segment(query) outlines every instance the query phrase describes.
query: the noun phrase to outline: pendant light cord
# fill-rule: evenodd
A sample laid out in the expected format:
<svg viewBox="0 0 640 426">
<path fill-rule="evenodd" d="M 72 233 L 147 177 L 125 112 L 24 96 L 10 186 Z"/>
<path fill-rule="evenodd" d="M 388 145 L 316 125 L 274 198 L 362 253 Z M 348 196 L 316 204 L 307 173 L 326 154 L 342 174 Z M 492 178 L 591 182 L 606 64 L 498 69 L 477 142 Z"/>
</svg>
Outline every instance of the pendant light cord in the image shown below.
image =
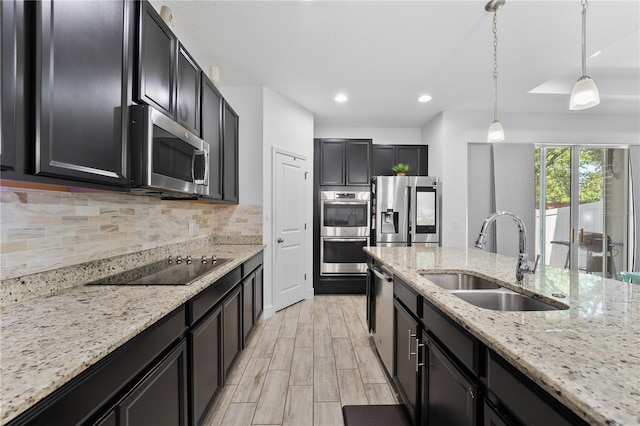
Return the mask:
<svg viewBox="0 0 640 426">
<path fill-rule="evenodd" d="M 588 5 L 588 0 L 581 0 L 582 9 L 582 76 L 586 76 L 586 17 Z"/>
<path fill-rule="evenodd" d="M 494 60 L 493 74 L 494 82 L 494 121 L 498 120 L 497 119 L 497 109 L 498 87 L 498 69 L 497 48 L 498 44 L 497 31 L 497 8 L 494 8 L 493 13 L 493 25 L 492 29 L 494 38 L 493 39 L 493 44 L 494 52 L 493 56 Z"/>
</svg>

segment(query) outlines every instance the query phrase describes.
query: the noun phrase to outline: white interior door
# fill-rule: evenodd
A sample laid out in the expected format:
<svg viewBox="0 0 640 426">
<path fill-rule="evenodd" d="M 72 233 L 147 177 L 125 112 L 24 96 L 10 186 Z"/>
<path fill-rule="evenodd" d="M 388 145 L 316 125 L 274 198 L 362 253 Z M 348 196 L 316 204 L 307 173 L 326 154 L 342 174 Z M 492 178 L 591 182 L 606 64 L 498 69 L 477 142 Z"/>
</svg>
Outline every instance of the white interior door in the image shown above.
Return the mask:
<svg viewBox="0 0 640 426">
<path fill-rule="evenodd" d="M 305 220 L 306 214 L 306 184 L 305 180 L 306 168 L 306 160 L 298 156 L 275 151 L 274 168 L 274 194 L 273 217 L 274 229 L 273 236 L 274 240 L 272 245 L 274 252 L 274 306 L 278 311 L 305 298 L 306 286 L 305 274 L 306 254 Z"/>
</svg>

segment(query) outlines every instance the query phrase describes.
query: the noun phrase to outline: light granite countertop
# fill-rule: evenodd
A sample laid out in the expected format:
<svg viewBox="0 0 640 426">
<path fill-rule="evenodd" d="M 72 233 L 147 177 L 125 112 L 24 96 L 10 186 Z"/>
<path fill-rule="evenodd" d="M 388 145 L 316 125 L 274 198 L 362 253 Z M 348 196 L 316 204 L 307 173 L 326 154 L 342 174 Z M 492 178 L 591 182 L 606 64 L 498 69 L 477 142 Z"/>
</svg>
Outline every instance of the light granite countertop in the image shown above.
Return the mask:
<svg viewBox="0 0 640 426">
<path fill-rule="evenodd" d="M 364 250 L 387 267 L 445 313 L 590 424 L 599 425 L 640 425 L 640 285 L 636 285 L 553 267 L 539 268 L 535 275 L 526 276 L 522 287 L 515 282 L 516 259 L 471 248 L 421 248 L 409 247 L 395 248 L 369 247 Z M 525 312 L 501 312 L 477 307 L 462 300 L 421 276 L 419 272 L 467 272 L 496 281 L 513 290 L 533 296 L 556 305 L 562 304 L 570 306 L 565 310 Z M 563 293 L 567 298 L 553 297 L 554 293 Z"/>
<path fill-rule="evenodd" d="M 50 295 L 37 297 L 4 306 L 1 311 L 0 345 L 0 424 L 5 424 L 125 343 L 206 288 L 212 283 L 263 249 L 263 244 L 208 246 L 209 252 L 223 258 L 234 259 L 186 286 L 86 286 L 82 284 L 94 279 L 150 262 L 149 254 L 125 257 L 129 261 L 101 262 L 101 266 L 87 273 L 87 267 L 65 268 L 64 276 L 55 270 L 47 275 L 51 285 L 60 280 L 82 281 L 78 285 L 59 290 Z M 151 252 L 152 256 L 165 255 L 163 250 Z"/>
</svg>

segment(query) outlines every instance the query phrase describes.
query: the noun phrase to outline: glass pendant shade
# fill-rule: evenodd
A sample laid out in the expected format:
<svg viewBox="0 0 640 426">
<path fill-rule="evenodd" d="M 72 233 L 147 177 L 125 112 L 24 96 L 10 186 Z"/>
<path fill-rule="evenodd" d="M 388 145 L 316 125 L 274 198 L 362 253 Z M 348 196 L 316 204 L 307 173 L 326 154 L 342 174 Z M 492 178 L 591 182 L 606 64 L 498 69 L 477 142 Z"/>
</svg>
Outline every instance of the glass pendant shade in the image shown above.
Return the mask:
<svg viewBox="0 0 640 426">
<path fill-rule="evenodd" d="M 572 91 L 570 99 L 570 110 L 580 110 L 589 108 L 598 105 L 600 102 L 599 91 L 594 81 L 589 76 L 582 76 L 575 84 Z"/>
<path fill-rule="evenodd" d="M 494 120 L 490 125 L 488 132 L 487 139 L 488 142 L 499 142 L 505 139 L 504 131 L 500 121 Z"/>
</svg>

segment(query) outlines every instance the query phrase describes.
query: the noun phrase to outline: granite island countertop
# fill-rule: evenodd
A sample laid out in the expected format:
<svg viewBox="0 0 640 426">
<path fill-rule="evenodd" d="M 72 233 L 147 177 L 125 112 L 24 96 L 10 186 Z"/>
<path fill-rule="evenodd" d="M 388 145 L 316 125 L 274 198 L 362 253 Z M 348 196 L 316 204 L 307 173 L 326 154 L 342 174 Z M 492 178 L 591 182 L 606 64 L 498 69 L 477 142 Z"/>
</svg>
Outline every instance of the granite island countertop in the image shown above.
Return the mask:
<svg viewBox="0 0 640 426">
<path fill-rule="evenodd" d="M 515 282 L 515 270 L 517 259 L 470 248 L 366 247 L 365 251 L 390 269 L 432 303 L 531 379 L 590 424 L 640 425 L 640 285 L 636 285 L 553 267 L 539 268 L 535 275 L 526 276 L 522 287 Z M 569 309 L 552 311 L 502 312 L 485 309 L 469 304 L 421 276 L 419 272 L 467 272 L 496 281 L 513 290 L 530 295 L 556 305 L 568 305 Z M 558 293 L 565 294 L 565 298 L 553 297 Z"/>
<path fill-rule="evenodd" d="M 234 259 L 188 285 L 177 286 L 163 285 L 154 286 L 80 285 L 65 289 L 48 296 L 36 297 L 3 307 L 0 316 L 0 424 L 5 424 L 47 396 L 206 288 L 213 282 L 222 277 L 262 250 L 264 246 L 260 244 L 241 245 L 217 245 L 213 247 L 217 256 Z M 86 271 L 79 267 L 75 276 L 66 278 L 88 281 Z M 150 262 L 138 256 L 123 268 L 130 267 L 141 261 Z M 111 264 L 108 269 L 117 269 Z"/>
</svg>

